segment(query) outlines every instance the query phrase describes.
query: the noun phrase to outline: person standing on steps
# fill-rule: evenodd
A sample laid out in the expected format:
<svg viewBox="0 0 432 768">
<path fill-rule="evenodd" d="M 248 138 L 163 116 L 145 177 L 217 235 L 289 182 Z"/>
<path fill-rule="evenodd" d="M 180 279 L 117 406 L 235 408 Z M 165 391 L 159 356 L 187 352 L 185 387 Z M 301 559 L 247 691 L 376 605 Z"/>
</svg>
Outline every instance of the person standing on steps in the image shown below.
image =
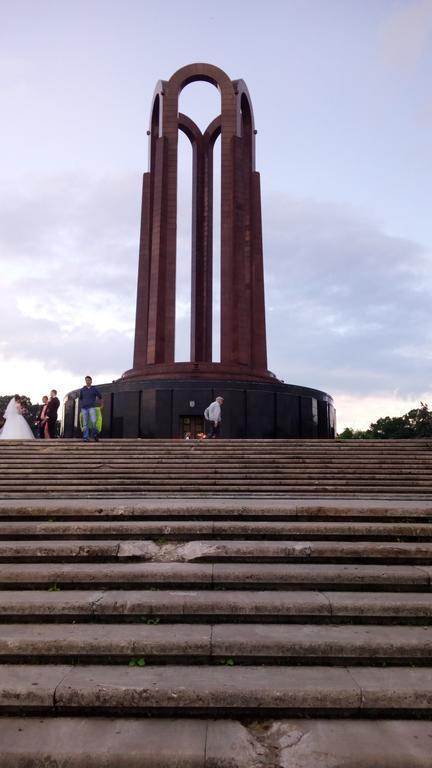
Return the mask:
<svg viewBox="0 0 432 768">
<path fill-rule="evenodd" d="M 38 434 L 39 439 L 45 439 L 46 433 L 48 430 L 48 424 L 47 411 L 49 399 L 45 394 L 42 398 L 42 405 L 39 411 L 37 416 L 36 423 Z"/>
<path fill-rule="evenodd" d="M 45 431 L 45 437 L 52 439 L 56 437 L 57 414 L 60 406 L 60 402 L 57 396 L 57 390 L 53 389 L 50 393 L 50 399 L 49 399 L 46 412 L 48 428 L 47 429 L 48 435 Z"/>
<path fill-rule="evenodd" d="M 211 423 L 211 429 L 208 435 L 208 438 L 214 438 L 218 437 L 220 429 L 222 417 L 221 414 L 221 407 L 224 402 L 224 398 L 218 395 L 215 400 L 206 408 L 204 412 L 204 416 L 207 421 Z"/>
<path fill-rule="evenodd" d="M 99 437 L 97 427 L 96 405 L 98 404 L 102 410 L 103 406 L 103 402 L 102 395 L 98 389 L 92 385 L 92 377 L 88 375 L 85 378 L 85 385 L 80 391 L 79 398 L 83 422 L 83 439 L 85 442 L 89 442 L 89 421 L 91 425 L 92 436 L 95 441 L 99 441 Z"/>
</svg>

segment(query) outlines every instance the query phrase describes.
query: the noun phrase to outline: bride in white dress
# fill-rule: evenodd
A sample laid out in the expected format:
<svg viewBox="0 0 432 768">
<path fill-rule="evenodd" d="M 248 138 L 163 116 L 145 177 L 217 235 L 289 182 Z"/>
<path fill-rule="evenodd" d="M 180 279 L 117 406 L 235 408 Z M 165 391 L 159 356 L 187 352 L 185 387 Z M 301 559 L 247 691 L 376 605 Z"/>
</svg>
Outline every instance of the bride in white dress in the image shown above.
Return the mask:
<svg viewBox="0 0 432 768">
<path fill-rule="evenodd" d="M 23 439 L 35 439 L 31 429 L 22 414 L 22 410 L 19 396 L 16 396 L 10 400 L 4 414 L 6 421 L 0 433 L 0 440 Z"/>
</svg>

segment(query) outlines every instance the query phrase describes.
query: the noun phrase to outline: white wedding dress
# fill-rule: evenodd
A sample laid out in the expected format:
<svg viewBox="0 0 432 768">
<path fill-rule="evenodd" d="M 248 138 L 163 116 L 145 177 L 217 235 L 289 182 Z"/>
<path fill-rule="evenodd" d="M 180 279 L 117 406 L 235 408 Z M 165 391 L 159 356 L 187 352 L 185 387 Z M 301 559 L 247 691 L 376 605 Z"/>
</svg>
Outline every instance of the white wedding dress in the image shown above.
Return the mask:
<svg viewBox="0 0 432 768">
<path fill-rule="evenodd" d="M 20 412 L 19 409 L 19 405 L 13 397 L 9 403 L 4 414 L 6 421 L 0 433 L 0 440 L 23 439 L 35 439 L 35 438 L 27 422 Z"/>
</svg>

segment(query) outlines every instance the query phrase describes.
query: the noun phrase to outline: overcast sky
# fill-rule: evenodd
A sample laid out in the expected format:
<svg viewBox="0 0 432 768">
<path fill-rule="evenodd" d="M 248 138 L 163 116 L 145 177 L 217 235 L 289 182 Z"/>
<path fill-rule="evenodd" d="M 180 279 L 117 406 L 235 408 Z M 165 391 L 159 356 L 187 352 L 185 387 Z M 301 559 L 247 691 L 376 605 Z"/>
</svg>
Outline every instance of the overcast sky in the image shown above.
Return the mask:
<svg viewBox="0 0 432 768">
<path fill-rule="evenodd" d="M 0 0 L 0 265 L 2 280 L 0 308 L 0 394 L 26 393 L 36 400 L 55 386 L 61 396 L 78 385 L 89 371 L 99 384 L 119 377 L 132 361 L 142 173 L 147 169 L 147 132 L 153 90 L 158 79 L 167 79 L 180 67 L 193 62 L 209 62 L 225 70 L 231 79 L 244 78 L 251 94 L 257 130 L 257 170 L 261 173 L 269 368 L 287 382 L 325 390 L 334 396 L 340 430 L 347 425 L 364 427 L 380 416 L 401 414 L 424 399 L 432 405 L 432 193 L 432 0 L 195 0 L 152 2 L 145 0 Z M 187 356 L 189 230 L 187 148 L 183 142 L 179 222 L 178 360 Z M 210 84 L 190 84 L 182 94 L 181 108 L 203 127 L 220 111 L 219 93 Z"/>
</svg>

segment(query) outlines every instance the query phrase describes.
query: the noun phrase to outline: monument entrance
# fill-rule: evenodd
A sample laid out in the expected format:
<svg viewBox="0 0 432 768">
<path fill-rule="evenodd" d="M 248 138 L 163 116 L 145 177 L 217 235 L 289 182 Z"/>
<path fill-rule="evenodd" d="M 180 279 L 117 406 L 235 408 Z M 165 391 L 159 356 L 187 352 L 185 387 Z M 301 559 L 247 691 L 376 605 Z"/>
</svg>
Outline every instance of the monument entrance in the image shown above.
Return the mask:
<svg viewBox="0 0 432 768">
<path fill-rule="evenodd" d="M 178 70 L 168 81 L 159 81 L 154 92 L 149 129 L 149 172 L 144 173 L 133 366 L 117 381 L 102 387 L 105 402 L 103 435 L 115 437 L 184 437 L 184 418 L 201 418 L 205 407 L 219 394 L 225 397 L 221 437 L 335 437 L 333 399 L 323 391 L 282 383 L 267 367 L 260 185 L 260 177 L 255 168 L 255 129 L 252 103 L 244 80 L 232 80 L 220 69 L 210 64 L 192 64 Z M 175 327 L 178 142 L 179 130 L 186 135 L 192 146 L 192 219 L 190 356 L 185 362 L 175 362 Z M 220 363 L 212 360 L 213 254 L 213 149 L 218 136 L 221 142 L 220 321 Z M 179 112 L 179 95 L 184 87 L 196 81 L 206 81 L 218 88 L 221 96 L 221 113 L 202 132 L 191 118 Z M 77 393 L 72 391 L 65 406 L 64 435 L 71 436 L 74 432 L 72 412 Z"/>
</svg>

